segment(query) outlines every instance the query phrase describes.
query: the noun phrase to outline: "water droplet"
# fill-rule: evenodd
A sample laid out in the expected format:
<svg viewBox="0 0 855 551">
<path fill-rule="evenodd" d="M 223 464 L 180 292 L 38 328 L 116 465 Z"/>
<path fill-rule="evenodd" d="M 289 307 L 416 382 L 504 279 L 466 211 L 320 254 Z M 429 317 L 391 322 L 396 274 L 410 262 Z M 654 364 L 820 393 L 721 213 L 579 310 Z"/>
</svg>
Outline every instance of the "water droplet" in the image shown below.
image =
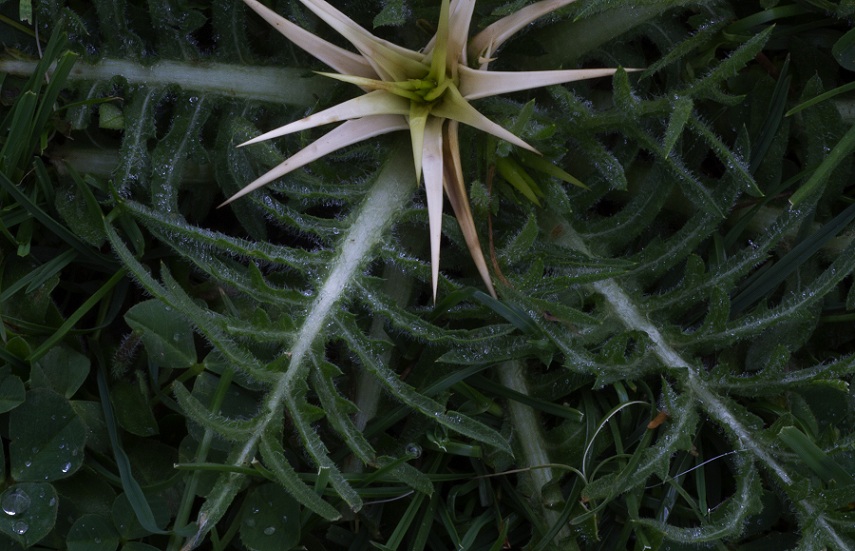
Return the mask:
<svg viewBox="0 0 855 551">
<path fill-rule="evenodd" d="M 248 518 L 244 521 L 246 525 L 250 527 L 254 527 L 256 523 L 254 519 L 250 518 Z"/>
<path fill-rule="evenodd" d="M 29 528 L 28 524 L 22 521 L 17 521 L 12 524 L 12 529 L 16 534 L 21 535 L 25 534 Z"/>
<path fill-rule="evenodd" d="M 422 448 L 418 444 L 410 443 L 405 446 L 405 450 L 406 454 L 415 459 L 420 457 L 422 453 Z"/>
<path fill-rule="evenodd" d="M 10 516 L 15 516 L 23 513 L 31 506 L 31 500 L 27 493 L 19 489 L 13 489 L 15 490 L 7 491 L 0 499 L 0 508 L 2 508 L 3 512 Z"/>
<path fill-rule="evenodd" d="M 25 461 L 24 466 L 28 468 L 31 467 L 32 463 L 32 462 L 28 460 L 29 461 Z"/>
<path fill-rule="evenodd" d="M 67 473 L 70 471 L 71 467 L 72 466 L 70 462 L 66 462 L 61 468 L 62 473 Z"/>
<path fill-rule="evenodd" d="M 271 526 L 269 526 L 263 530 L 263 533 L 268 536 L 272 535 L 275 533 L 276 529 L 275 527 Z"/>
</svg>

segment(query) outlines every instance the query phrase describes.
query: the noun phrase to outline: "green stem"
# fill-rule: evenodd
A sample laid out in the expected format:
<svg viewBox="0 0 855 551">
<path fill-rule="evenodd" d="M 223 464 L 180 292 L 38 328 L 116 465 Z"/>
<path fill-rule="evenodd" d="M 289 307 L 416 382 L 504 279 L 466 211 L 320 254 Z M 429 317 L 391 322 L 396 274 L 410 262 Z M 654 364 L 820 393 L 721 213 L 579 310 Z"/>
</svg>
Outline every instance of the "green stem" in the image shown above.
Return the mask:
<svg viewBox="0 0 855 551">
<path fill-rule="evenodd" d="M 123 268 L 119 270 L 91 296 L 58 328 L 29 356 L 28 361 L 34 362 L 40 358 L 50 350 L 53 346 L 67 335 L 86 313 L 99 303 L 113 288 L 117 284 L 126 276 L 127 270 Z"/>
<path fill-rule="evenodd" d="M 112 178 L 121 160 L 119 149 L 98 149 L 88 146 L 78 146 L 71 144 L 66 144 L 60 147 L 49 149 L 50 160 L 55 164 L 58 173 L 63 176 L 70 175 L 72 171 L 100 178 Z M 188 160 L 183 165 L 181 172 L 181 184 L 208 184 L 215 178 L 211 164 L 199 164 Z"/>
<path fill-rule="evenodd" d="M 360 431 L 364 430 L 368 422 L 376 416 L 378 404 L 382 395 L 382 386 L 376 377 L 366 370 L 362 370 L 359 375 L 355 400 L 358 411 L 354 419 L 354 424 Z M 406 277 L 399 267 L 390 264 L 384 269 L 383 278 L 386 282 L 383 289 L 397 304 L 407 304 L 412 294 L 413 282 L 411 278 Z M 373 320 L 369 333 L 371 339 L 384 340 L 389 338 L 384 329 L 384 320 L 378 317 Z M 360 472 L 363 464 L 353 455 L 352 462 L 344 471 L 349 472 Z M 381 360 L 384 365 L 391 365 L 391 357 L 394 351 L 390 349 L 384 353 Z"/>
<path fill-rule="evenodd" d="M 318 96 L 322 96 L 329 87 L 320 77 L 305 77 L 306 71 L 301 69 L 249 66 L 218 63 L 194 63 L 175 61 L 160 61 L 151 65 L 145 65 L 122 59 L 105 59 L 93 65 L 76 63 L 66 80 L 71 81 L 108 81 L 114 77 L 121 76 L 130 84 L 141 84 L 151 87 L 177 85 L 186 91 L 194 91 L 244 99 L 301 106 L 310 106 L 315 104 Z M 0 72 L 20 76 L 29 76 L 36 70 L 38 62 L 4 58 L 0 63 Z"/>
<path fill-rule="evenodd" d="M 542 425 L 534 409 L 516 400 L 509 400 L 508 404 L 510 420 L 513 427 L 520 467 L 531 468 L 529 472 L 533 494 L 533 501 L 540 507 L 545 530 L 561 521 L 561 511 L 555 507 L 560 505 L 563 499 L 557 487 L 553 488 L 548 487 L 554 478 L 552 468 L 540 468 L 551 463 L 547 450 L 547 446 L 541 430 Z M 523 364 L 518 361 L 510 361 L 500 364 L 497 371 L 501 382 L 505 387 L 525 395 L 529 395 L 528 387 L 523 370 Z M 558 533 L 556 545 L 560 545 L 572 536 L 568 526 L 563 526 Z"/>
<path fill-rule="evenodd" d="M 661 13 L 662 9 L 655 6 L 630 6 L 607 11 L 578 21 L 572 20 L 558 23 L 539 32 L 536 40 L 547 53 L 532 60 L 536 69 L 561 67 L 573 63 L 586 54 Z"/>
<path fill-rule="evenodd" d="M 203 471 L 195 470 L 185 488 L 174 525 L 178 528 L 187 525 L 196 497 L 196 493 Z M 221 377 L 211 404 L 211 411 L 218 412 L 225 400 L 227 392 L 232 382 L 234 372 L 232 368 L 227 368 Z M 210 429 L 206 429 L 202 439 L 198 446 L 194 461 L 198 463 L 205 463 L 213 441 L 214 433 Z M 181 544 L 181 540 L 176 533 L 170 537 L 168 551 L 177 551 Z"/>
<path fill-rule="evenodd" d="M 804 184 L 791 196 L 790 201 L 792 205 L 797 206 L 812 194 L 817 192 L 826 182 L 831 174 L 839 165 L 847 160 L 855 148 L 855 125 L 853 125 L 823 160 L 813 173 L 808 181 Z"/>
<path fill-rule="evenodd" d="M 538 31 L 536 40 L 546 53 L 527 60 L 523 66 L 533 69 L 552 69 L 575 63 L 582 57 L 606 43 L 668 10 L 686 4 L 697 4 L 689 0 L 666 1 L 650 6 L 637 6 L 630 2 L 627 6 L 605 11 L 583 19 L 565 21 Z"/>
</svg>

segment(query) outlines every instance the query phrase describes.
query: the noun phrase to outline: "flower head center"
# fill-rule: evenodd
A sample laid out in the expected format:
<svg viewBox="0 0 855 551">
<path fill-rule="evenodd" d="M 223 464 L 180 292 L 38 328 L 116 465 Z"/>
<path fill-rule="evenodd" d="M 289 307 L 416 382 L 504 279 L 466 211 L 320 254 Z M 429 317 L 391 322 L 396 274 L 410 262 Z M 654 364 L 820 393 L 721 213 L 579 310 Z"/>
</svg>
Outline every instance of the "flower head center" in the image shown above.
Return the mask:
<svg viewBox="0 0 855 551">
<path fill-rule="evenodd" d="M 403 90 L 407 91 L 406 97 L 416 102 L 429 104 L 439 99 L 448 88 L 452 81 L 448 78 L 439 81 L 429 75 L 421 79 L 411 79 L 403 83 L 396 83 Z"/>
</svg>

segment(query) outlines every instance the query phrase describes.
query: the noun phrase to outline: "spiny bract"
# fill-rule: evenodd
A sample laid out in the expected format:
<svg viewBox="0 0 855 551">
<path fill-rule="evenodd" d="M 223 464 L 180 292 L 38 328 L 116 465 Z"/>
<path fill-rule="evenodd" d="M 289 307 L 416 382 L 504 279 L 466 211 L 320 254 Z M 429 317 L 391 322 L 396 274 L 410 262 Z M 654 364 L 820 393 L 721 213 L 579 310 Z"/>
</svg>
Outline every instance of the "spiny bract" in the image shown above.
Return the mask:
<svg viewBox="0 0 855 551">
<path fill-rule="evenodd" d="M 475 0 L 443 0 L 436 34 L 421 53 L 405 49 L 373 35 L 323 0 L 299 0 L 308 8 L 348 40 L 358 50 L 359 55 L 338 47 L 302 29 L 255 0 L 243 1 L 290 40 L 338 72 L 324 75 L 359 86 L 365 94 L 262 135 L 241 145 L 246 145 L 334 122 L 345 122 L 245 187 L 226 202 L 232 201 L 298 168 L 342 147 L 397 130 L 410 130 L 416 174 L 424 177 L 429 216 L 433 295 L 435 300 L 438 277 L 443 189 L 448 197 L 479 272 L 491 294 L 495 294 L 476 231 L 463 180 L 458 141 L 458 125 L 462 122 L 522 148 L 537 152 L 532 146 L 477 111 L 468 100 L 567 82 L 612 75 L 617 69 L 600 69 L 512 72 L 487 71 L 491 56 L 507 39 L 532 21 L 575 0 L 544 0 L 526 7 L 492 24 L 470 40 L 468 36 Z M 477 60 L 479 68 L 471 68 L 468 63 L 469 56 Z"/>
</svg>

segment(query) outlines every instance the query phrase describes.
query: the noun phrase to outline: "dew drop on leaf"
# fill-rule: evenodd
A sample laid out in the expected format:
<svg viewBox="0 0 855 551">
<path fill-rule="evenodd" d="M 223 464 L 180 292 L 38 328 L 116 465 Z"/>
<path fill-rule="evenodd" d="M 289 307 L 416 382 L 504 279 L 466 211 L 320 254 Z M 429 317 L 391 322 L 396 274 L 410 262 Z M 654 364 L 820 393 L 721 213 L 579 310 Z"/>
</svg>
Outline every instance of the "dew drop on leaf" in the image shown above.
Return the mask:
<svg viewBox="0 0 855 551">
<path fill-rule="evenodd" d="M 408 443 L 405 448 L 406 454 L 415 459 L 420 457 L 422 453 L 421 447 L 417 444 L 413 443 Z"/>
<path fill-rule="evenodd" d="M 27 493 L 19 489 L 15 489 L 6 492 L 0 500 L 0 506 L 5 514 L 12 516 L 20 515 L 26 511 L 31 506 L 31 500 Z"/>
<path fill-rule="evenodd" d="M 12 529 L 16 534 L 21 535 L 25 534 L 29 529 L 28 524 L 22 521 L 17 521 L 12 525 Z"/>
<path fill-rule="evenodd" d="M 268 536 L 272 535 L 275 533 L 276 529 L 275 527 L 271 526 L 269 526 L 263 530 L 263 533 Z"/>
</svg>

